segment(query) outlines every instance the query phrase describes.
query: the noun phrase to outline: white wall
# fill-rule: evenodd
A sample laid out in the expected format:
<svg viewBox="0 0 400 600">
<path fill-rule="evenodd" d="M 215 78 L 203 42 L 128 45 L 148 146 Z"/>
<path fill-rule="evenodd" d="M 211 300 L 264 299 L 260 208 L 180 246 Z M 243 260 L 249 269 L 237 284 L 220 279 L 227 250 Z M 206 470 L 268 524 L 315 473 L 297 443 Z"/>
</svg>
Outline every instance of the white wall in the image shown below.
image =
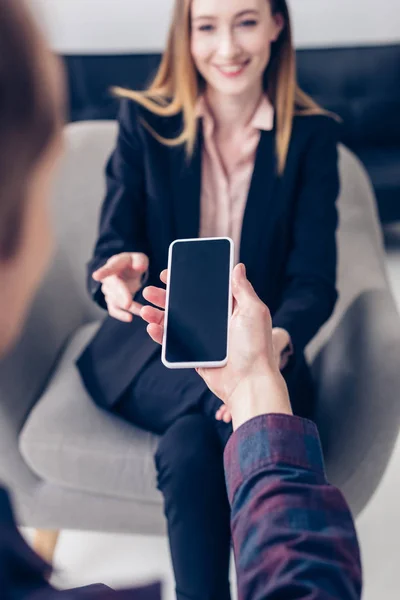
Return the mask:
<svg viewBox="0 0 400 600">
<path fill-rule="evenodd" d="M 292 11 L 295 34 L 296 45 L 300 47 L 321 46 L 342 46 L 384 44 L 396 42 L 400 42 L 400 0 L 289 0 Z"/>
<path fill-rule="evenodd" d="M 56 50 L 67 53 L 126 52 L 145 52 L 159 51 L 163 48 L 173 0 L 29 0 L 44 25 L 53 46 Z M 292 10 L 297 47 L 364 45 L 400 42 L 400 0 L 289 0 Z"/>
</svg>

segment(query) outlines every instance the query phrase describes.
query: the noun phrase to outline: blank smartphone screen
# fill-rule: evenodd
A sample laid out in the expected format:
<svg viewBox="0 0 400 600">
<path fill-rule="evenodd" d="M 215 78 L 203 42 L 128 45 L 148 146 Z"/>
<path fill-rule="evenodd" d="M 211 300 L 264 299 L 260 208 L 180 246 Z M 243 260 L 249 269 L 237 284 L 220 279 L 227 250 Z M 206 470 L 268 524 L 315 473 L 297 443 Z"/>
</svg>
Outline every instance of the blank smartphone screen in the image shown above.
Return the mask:
<svg viewBox="0 0 400 600">
<path fill-rule="evenodd" d="M 165 345 L 165 359 L 171 363 L 188 363 L 219 362 L 225 360 L 227 355 L 228 314 L 229 306 L 231 258 L 231 243 L 228 239 L 200 240 L 176 242 L 173 247 L 170 263 L 169 303 Z"/>
</svg>

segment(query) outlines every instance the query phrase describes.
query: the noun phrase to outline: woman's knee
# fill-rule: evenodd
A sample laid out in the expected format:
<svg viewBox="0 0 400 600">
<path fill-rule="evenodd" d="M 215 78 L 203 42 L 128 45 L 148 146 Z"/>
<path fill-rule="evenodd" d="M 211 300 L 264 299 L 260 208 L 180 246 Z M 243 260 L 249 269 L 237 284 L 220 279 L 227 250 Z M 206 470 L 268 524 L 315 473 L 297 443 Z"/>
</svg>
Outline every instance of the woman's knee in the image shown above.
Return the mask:
<svg viewBox="0 0 400 600">
<path fill-rule="evenodd" d="M 214 425 L 210 419 L 202 415 L 190 415 L 178 419 L 161 438 L 155 457 L 158 476 L 158 483 L 161 490 L 166 484 L 181 489 L 182 484 L 187 491 L 188 486 L 203 485 L 205 481 L 216 477 L 220 478 L 223 471 L 222 449 Z"/>
</svg>

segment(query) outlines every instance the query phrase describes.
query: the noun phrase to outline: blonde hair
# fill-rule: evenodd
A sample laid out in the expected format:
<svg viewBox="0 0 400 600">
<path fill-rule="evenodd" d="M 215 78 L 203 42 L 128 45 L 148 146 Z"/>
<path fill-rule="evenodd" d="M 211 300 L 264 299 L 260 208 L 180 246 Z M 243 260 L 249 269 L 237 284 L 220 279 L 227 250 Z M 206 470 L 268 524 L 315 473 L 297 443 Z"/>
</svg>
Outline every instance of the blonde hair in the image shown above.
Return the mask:
<svg viewBox="0 0 400 600">
<path fill-rule="evenodd" d="M 151 112 L 160 116 L 172 116 L 182 112 L 184 125 L 180 135 L 172 139 L 163 138 L 143 120 L 143 125 L 162 143 L 169 146 L 185 144 L 188 156 L 192 155 L 197 138 L 198 122 L 196 114 L 196 105 L 203 83 L 194 63 L 190 49 L 191 45 L 191 25 L 190 18 L 191 0 L 176 0 L 174 12 L 166 49 L 156 76 L 148 89 L 142 92 L 128 90 L 121 88 L 112 88 L 116 95 L 134 100 Z M 272 48 L 271 58 L 264 77 L 264 86 L 276 112 L 276 151 L 279 174 L 283 174 L 285 167 L 293 126 L 294 114 L 304 115 L 327 114 L 320 106 L 298 87 L 296 76 L 296 56 L 292 41 L 292 34 L 289 11 L 286 0 L 270 0 L 273 15 L 280 13 L 284 19 L 284 27 L 279 38 Z"/>
</svg>

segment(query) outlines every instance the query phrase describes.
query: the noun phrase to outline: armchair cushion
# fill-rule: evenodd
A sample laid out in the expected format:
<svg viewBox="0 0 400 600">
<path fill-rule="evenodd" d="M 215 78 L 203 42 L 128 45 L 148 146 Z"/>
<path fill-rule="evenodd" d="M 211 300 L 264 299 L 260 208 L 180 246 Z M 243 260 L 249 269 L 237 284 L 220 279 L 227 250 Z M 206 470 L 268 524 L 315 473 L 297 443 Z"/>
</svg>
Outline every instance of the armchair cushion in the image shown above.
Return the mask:
<svg viewBox="0 0 400 600">
<path fill-rule="evenodd" d="M 20 449 L 24 459 L 34 472 L 48 482 L 77 490 L 103 495 L 161 504 L 161 497 L 156 489 L 156 475 L 153 458 L 157 443 L 156 437 L 131 425 L 96 407 L 82 385 L 75 363 L 76 358 L 98 328 L 99 323 L 92 323 L 78 329 L 69 342 L 64 353 L 46 390 L 32 411 L 20 435 Z"/>
</svg>

